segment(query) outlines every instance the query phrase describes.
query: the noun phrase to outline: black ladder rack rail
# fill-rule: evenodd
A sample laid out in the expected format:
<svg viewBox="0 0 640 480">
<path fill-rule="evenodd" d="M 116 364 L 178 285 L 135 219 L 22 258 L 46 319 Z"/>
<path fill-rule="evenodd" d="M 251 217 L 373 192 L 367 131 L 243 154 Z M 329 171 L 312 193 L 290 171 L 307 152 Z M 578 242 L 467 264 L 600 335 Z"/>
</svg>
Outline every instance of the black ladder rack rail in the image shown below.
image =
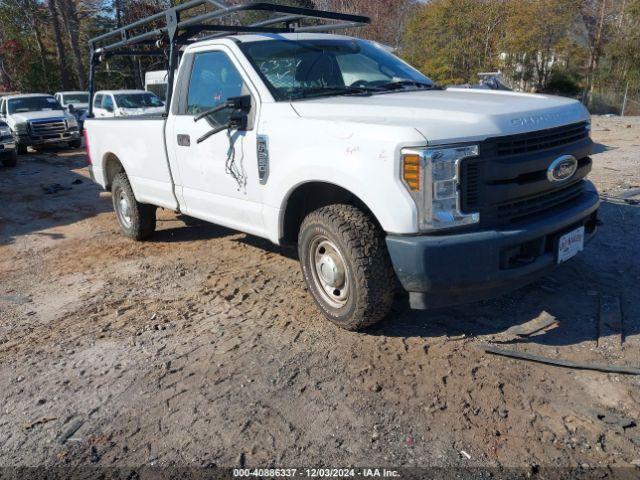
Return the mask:
<svg viewBox="0 0 640 480">
<path fill-rule="evenodd" d="M 240 5 L 231 6 L 220 0 L 191 0 L 184 3 L 132 23 L 89 40 L 90 52 L 89 95 L 89 116 L 93 118 L 93 104 L 95 69 L 104 59 L 114 56 L 168 56 L 168 76 L 166 101 L 167 115 L 173 89 L 174 78 L 180 48 L 194 42 L 239 33 L 271 33 L 326 32 L 364 26 L 370 24 L 370 17 L 281 5 L 265 2 L 252 2 Z M 247 25 L 226 25 L 204 23 L 212 19 L 223 20 L 242 12 L 259 12 L 276 14 L 277 16 Z M 312 20 L 325 23 L 303 26 L 303 20 Z M 186 17 L 197 9 L 211 9 L 212 10 Z M 204 32 L 208 32 L 209 36 L 197 37 Z"/>
</svg>

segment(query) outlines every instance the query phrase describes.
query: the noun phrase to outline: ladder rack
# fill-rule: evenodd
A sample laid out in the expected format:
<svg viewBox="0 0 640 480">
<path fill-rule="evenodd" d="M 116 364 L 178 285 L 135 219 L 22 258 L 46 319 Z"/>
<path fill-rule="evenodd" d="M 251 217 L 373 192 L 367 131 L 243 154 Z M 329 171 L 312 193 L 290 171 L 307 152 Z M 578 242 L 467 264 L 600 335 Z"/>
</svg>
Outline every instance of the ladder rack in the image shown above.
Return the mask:
<svg viewBox="0 0 640 480">
<path fill-rule="evenodd" d="M 98 36 L 89 40 L 90 52 L 89 97 L 90 95 L 89 116 L 93 116 L 93 101 L 95 74 L 95 68 L 104 60 L 113 56 L 168 56 L 167 113 L 173 89 L 174 76 L 178 60 L 178 53 L 181 47 L 201 40 L 242 33 L 273 33 L 326 32 L 364 26 L 370 24 L 370 18 L 363 16 L 276 4 L 267 2 L 251 2 L 239 5 L 230 5 L 220 0 L 190 0 L 184 3 Z M 273 17 L 246 25 L 234 25 L 224 21 L 246 12 L 271 13 Z M 302 25 L 305 20 L 315 22 L 311 25 Z M 218 23 L 207 23 L 214 20 Z"/>
</svg>

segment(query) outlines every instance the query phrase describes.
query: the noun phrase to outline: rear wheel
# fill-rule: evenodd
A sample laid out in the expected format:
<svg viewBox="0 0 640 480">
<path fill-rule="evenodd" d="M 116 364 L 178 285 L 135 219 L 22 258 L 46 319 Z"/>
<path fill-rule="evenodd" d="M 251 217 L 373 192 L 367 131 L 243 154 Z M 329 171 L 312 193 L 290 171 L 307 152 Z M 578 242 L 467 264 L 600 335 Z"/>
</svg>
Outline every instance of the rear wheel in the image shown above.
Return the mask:
<svg viewBox="0 0 640 480">
<path fill-rule="evenodd" d="M 148 237 L 154 233 L 156 226 L 156 206 L 139 203 L 135 198 L 134 194 L 127 177 L 124 172 L 120 172 L 115 177 L 112 183 L 112 199 L 115 212 L 122 231 L 126 235 L 135 240 L 142 240 Z"/>
<path fill-rule="evenodd" d="M 315 210 L 305 218 L 300 230 L 298 248 L 304 278 L 315 301 L 328 319 L 340 327 L 349 330 L 358 330 L 381 321 L 389 312 L 394 298 L 396 279 L 381 230 L 367 214 L 350 205 L 332 205 Z"/>
<path fill-rule="evenodd" d="M 16 167 L 17 165 L 17 160 L 18 160 L 16 151 L 14 150 L 11 154 L 2 159 L 2 164 L 6 167 Z"/>
</svg>

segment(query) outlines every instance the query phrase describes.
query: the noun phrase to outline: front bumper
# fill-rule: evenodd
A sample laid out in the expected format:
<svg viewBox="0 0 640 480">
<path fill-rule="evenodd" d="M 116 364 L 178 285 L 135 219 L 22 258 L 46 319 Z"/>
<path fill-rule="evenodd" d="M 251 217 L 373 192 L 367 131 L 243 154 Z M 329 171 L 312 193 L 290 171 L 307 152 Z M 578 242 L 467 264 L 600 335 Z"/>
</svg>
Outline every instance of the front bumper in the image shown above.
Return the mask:
<svg viewBox="0 0 640 480">
<path fill-rule="evenodd" d="M 600 204 L 599 195 L 591 183 L 579 198 L 569 204 L 530 218 L 525 221 L 499 229 L 447 235 L 411 236 L 388 235 L 387 244 L 394 268 L 402 285 L 410 294 L 411 306 L 417 309 L 436 308 L 476 301 L 501 295 L 521 287 L 550 272 L 557 265 L 556 252 L 556 241 L 562 234 L 585 225 L 586 243 L 592 239 L 597 229 L 597 211 Z"/>
<path fill-rule="evenodd" d="M 21 145 L 34 146 L 56 144 L 77 140 L 81 138 L 80 131 L 75 129 L 73 130 L 69 130 L 63 133 L 59 133 L 37 136 L 29 134 L 19 134 L 17 137 L 17 143 Z"/>
</svg>

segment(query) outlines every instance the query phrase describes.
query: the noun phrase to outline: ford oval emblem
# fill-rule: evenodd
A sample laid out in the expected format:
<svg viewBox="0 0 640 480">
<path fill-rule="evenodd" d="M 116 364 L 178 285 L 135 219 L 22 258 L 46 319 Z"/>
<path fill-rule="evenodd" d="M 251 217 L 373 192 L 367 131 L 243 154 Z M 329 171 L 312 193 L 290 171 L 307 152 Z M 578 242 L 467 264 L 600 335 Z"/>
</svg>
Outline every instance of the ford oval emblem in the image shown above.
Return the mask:
<svg viewBox="0 0 640 480">
<path fill-rule="evenodd" d="M 547 177 L 550 182 L 557 183 L 566 181 L 573 177 L 578 168 L 578 161 L 573 155 L 563 155 L 552 162 L 547 171 Z"/>
</svg>

